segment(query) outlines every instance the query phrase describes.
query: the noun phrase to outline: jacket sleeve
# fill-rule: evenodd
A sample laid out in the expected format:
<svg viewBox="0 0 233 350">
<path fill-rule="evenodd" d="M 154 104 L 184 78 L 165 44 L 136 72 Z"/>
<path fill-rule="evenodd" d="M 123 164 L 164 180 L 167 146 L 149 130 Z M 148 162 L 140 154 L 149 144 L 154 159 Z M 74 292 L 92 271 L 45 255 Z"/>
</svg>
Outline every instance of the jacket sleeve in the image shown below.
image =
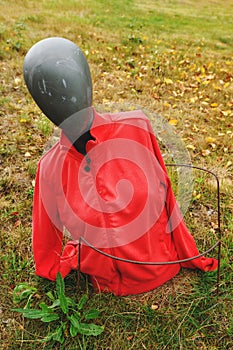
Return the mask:
<svg viewBox="0 0 233 350">
<path fill-rule="evenodd" d="M 166 178 L 166 206 L 168 217 L 168 222 L 166 231 L 166 234 L 172 234 L 173 240 L 175 247 L 179 260 L 181 260 L 199 255 L 199 252 L 196 245 L 195 241 L 193 237 L 187 228 L 185 224 L 172 189 L 170 180 L 168 177 L 167 171 L 161 154 L 159 146 L 153 132 L 153 130 L 149 122 L 148 129 L 151 135 L 151 139 L 153 147 L 154 152 L 161 166 L 164 171 Z M 211 271 L 216 269 L 218 265 L 218 261 L 214 258 L 200 257 L 181 264 L 183 267 L 196 269 L 195 268 L 200 269 L 204 271 Z"/>
<path fill-rule="evenodd" d="M 71 241 L 66 244 L 62 253 L 62 249 L 63 228 L 59 218 L 56 203 L 56 199 L 51 185 L 48 185 L 46 181 L 42 178 L 39 164 L 35 184 L 33 210 L 32 235 L 32 243 L 35 265 L 36 275 L 52 280 L 55 280 L 58 272 L 60 272 L 63 278 L 73 269 L 77 268 L 78 261 L 77 252 L 77 244 Z"/>
</svg>

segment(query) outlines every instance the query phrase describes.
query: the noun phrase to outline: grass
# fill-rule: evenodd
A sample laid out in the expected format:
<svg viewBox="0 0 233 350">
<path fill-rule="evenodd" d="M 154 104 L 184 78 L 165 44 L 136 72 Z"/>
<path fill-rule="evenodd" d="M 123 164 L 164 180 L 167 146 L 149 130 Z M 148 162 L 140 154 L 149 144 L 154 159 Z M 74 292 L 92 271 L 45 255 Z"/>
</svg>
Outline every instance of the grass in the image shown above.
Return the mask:
<svg viewBox="0 0 233 350">
<path fill-rule="evenodd" d="M 165 121 L 173 124 L 174 132 L 186 145 L 193 165 L 199 165 L 215 172 L 219 177 L 221 186 L 222 236 L 222 259 L 220 295 L 216 297 L 216 273 L 203 274 L 197 271 L 184 270 L 172 280 L 154 291 L 137 296 L 120 298 L 110 295 L 94 293 L 86 278 L 82 275 L 81 288 L 77 288 L 77 277 L 74 272 L 66 278 L 66 292 L 73 298 L 80 298 L 85 292 L 88 296 L 88 307 L 96 307 L 102 312 L 98 322 L 106 327 L 100 337 L 80 337 L 78 341 L 67 336 L 63 346 L 53 345 L 52 349 L 135 349 L 156 349 L 221 350 L 233 348 L 232 267 L 233 240 L 232 211 L 232 157 L 233 117 L 232 36 L 232 1 L 209 0 L 185 1 L 168 0 L 158 1 L 147 0 L 143 2 L 137 0 L 117 1 L 69 0 L 63 1 L 1 0 L 0 51 L 1 80 L 0 93 L 1 114 L 0 127 L 0 162 L 1 167 L 0 188 L 1 193 L 0 210 L 1 225 L 0 230 L 0 349 L 48 349 L 49 347 L 39 341 L 49 332 L 48 326 L 33 320 L 27 320 L 12 312 L 14 287 L 20 283 L 29 283 L 39 289 L 33 301 L 35 305 L 44 300 L 46 291 L 53 289 L 55 284 L 35 277 L 31 247 L 31 219 L 33 184 L 38 160 L 43 153 L 53 128 L 32 101 L 23 82 L 22 71 L 23 58 L 29 48 L 40 39 L 50 36 L 64 36 L 74 41 L 84 50 L 90 64 L 94 86 L 94 104 L 104 108 L 113 102 L 112 108 L 141 106 L 152 112 L 152 117 L 157 121 L 156 113 L 162 115 Z M 193 194 L 185 219 L 202 251 L 215 241 L 216 214 L 209 215 L 208 210 L 216 211 L 215 184 L 211 178 L 195 172 Z M 155 129 L 164 148 L 162 132 Z"/>
</svg>

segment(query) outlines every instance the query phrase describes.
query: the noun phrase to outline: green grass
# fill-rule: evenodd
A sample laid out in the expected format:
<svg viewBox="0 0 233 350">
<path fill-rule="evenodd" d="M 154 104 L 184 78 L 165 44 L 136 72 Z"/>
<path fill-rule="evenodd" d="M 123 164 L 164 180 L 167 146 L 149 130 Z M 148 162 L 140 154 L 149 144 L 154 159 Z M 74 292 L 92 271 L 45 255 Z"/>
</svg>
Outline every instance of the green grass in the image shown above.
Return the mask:
<svg viewBox="0 0 233 350">
<path fill-rule="evenodd" d="M 35 42 L 49 36 L 63 36 L 76 42 L 86 54 L 92 71 L 94 91 L 94 104 L 102 108 L 113 101 L 112 109 L 136 106 L 141 106 L 149 110 L 156 121 L 156 113 L 160 113 L 166 121 L 175 122 L 174 131 L 183 140 L 190 154 L 192 164 L 202 166 L 215 172 L 219 176 L 221 187 L 222 262 L 219 298 L 216 294 L 216 272 L 206 274 L 196 271 L 184 270 L 172 280 L 154 291 L 137 296 L 121 298 L 106 294 L 95 294 L 86 278 L 82 275 L 81 287 L 77 288 L 77 277 L 75 272 L 66 278 L 66 292 L 70 297 L 80 299 L 83 294 L 88 294 L 87 308 L 94 307 L 101 311 L 98 324 L 106 326 L 104 332 L 98 337 L 79 337 L 79 343 L 67 336 L 63 346 L 53 345 L 52 349 L 67 349 L 140 350 L 144 349 L 169 350 L 183 349 L 222 350 L 233 348 L 232 288 L 233 270 L 232 180 L 233 96 L 232 55 L 233 1 L 208 0 L 192 0 L 180 1 L 174 0 L 118 1 L 70 0 L 62 1 L 2 0 L 0 18 L 0 63 L 1 69 L 0 108 L 0 223 L 0 349 L 49 349 L 41 340 L 50 332 L 50 326 L 35 320 L 28 320 L 13 312 L 13 290 L 16 285 L 26 282 L 37 288 L 38 292 L 33 300 L 35 306 L 45 299 L 46 292 L 55 288 L 53 283 L 37 278 L 34 273 L 33 258 L 31 248 L 31 220 L 33 185 L 38 160 L 43 153 L 53 129 L 51 125 L 33 102 L 23 82 L 22 69 L 24 55 Z M 216 214 L 208 215 L 208 209 L 216 210 L 216 187 L 212 178 L 196 171 L 192 200 L 185 219 L 197 242 L 201 252 L 216 240 Z M 176 191 L 175 175 L 171 171 Z M 163 141 L 160 147 L 165 151 Z"/>
</svg>

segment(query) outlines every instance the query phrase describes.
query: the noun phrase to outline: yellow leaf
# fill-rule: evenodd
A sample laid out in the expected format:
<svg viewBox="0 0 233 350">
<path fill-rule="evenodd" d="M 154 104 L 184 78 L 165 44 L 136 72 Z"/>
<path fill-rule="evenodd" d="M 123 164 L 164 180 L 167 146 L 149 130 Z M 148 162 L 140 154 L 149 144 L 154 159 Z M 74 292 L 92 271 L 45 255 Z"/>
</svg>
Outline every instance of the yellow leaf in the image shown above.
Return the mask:
<svg viewBox="0 0 233 350">
<path fill-rule="evenodd" d="M 197 200 L 201 198 L 201 194 L 200 193 L 198 194 L 193 198 Z"/>
<path fill-rule="evenodd" d="M 163 105 L 165 106 L 163 107 L 169 108 L 170 106 L 170 104 L 169 103 L 165 101 Z"/>
<path fill-rule="evenodd" d="M 189 144 L 185 147 L 188 149 L 190 149 L 194 151 L 196 148 L 196 147 L 190 144 Z"/>
<path fill-rule="evenodd" d="M 173 81 L 172 80 L 168 78 L 164 78 L 164 80 L 165 84 L 170 85 L 168 84 L 173 84 Z"/>
<path fill-rule="evenodd" d="M 223 87 L 226 88 L 230 85 L 230 82 L 226 82 Z"/>
<path fill-rule="evenodd" d="M 213 85 L 214 89 L 217 90 L 221 91 L 222 88 L 218 85 L 214 84 Z"/>
<path fill-rule="evenodd" d="M 212 102 L 211 107 L 215 107 L 213 108 L 218 107 L 218 103 L 213 103 Z"/>
<path fill-rule="evenodd" d="M 201 69 L 201 73 L 204 74 L 205 73 L 205 69 L 202 65 Z"/>
<path fill-rule="evenodd" d="M 214 63 L 212 62 L 210 62 L 208 66 L 208 70 L 209 69 L 214 66 Z"/>
<path fill-rule="evenodd" d="M 176 126 L 178 124 L 178 120 L 176 119 L 170 119 L 168 123 L 171 125 Z"/>
<path fill-rule="evenodd" d="M 159 78 L 158 77 L 155 81 L 155 85 L 157 85 L 161 83 L 161 79 Z M 155 88 L 154 86 L 153 90 Z"/>
<path fill-rule="evenodd" d="M 28 121 L 24 118 L 21 118 L 20 121 L 20 123 L 26 123 Z"/>
<path fill-rule="evenodd" d="M 205 140 L 208 144 L 214 143 L 216 140 L 216 138 L 210 137 L 206 137 Z"/>
</svg>

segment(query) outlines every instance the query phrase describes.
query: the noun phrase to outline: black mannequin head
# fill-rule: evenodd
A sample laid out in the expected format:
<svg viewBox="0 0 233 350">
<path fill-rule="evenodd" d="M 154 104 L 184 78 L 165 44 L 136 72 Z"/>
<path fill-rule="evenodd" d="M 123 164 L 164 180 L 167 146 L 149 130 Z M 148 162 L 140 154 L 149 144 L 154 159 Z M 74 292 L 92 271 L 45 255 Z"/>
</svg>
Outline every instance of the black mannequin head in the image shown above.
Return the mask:
<svg viewBox="0 0 233 350">
<path fill-rule="evenodd" d="M 89 66 L 83 53 L 77 45 L 67 39 L 56 37 L 42 40 L 36 43 L 28 52 L 25 58 L 23 68 L 25 81 L 29 91 L 35 101 L 44 114 L 56 125 L 63 129 L 66 134 L 76 138 L 80 135 L 89 130 L 93 120 L 92 103 L 92 81 Z"/>
</svg>

